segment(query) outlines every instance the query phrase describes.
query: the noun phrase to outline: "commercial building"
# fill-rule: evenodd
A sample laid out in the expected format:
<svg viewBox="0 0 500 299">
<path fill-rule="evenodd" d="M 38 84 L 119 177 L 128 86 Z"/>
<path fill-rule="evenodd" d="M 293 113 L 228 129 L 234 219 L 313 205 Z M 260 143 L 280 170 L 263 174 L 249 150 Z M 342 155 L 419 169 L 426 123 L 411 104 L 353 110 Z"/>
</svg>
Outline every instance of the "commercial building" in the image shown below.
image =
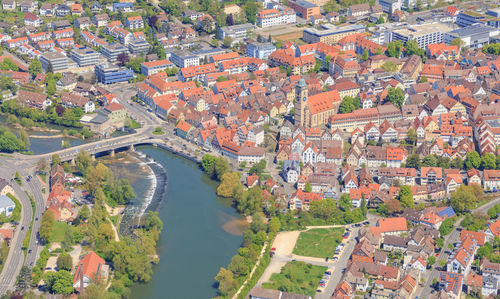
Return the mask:
<svg viewBox="0 0 500 299">
<path fill-rule="evenodd" d="M 499 29 L 495 28 L 479 23 L 462 28 L 451 31 L 444 34 L 444 43 L 450 44 L 454 39 L 459 38 L 464 42 L 464 46 L 474 48 L 481 48 L 485 44 L 490 42 L 490 38 L 495 36 L 499 34 Z"/>
<path fill-rule="evenodd" d="M 229 37 L 234 41 L 232 42 L 238 42 L 242 40 L 247 38 L 249 32 L 251 32 L 254 30 L 254 26 L 252 24 L 246 23 L 244 24 L 235 25 L 231 26 L 227 26 L 219 28 L 219 33 L 218 31 L 219 38 L 220 40 L 224 40 L 224 38 Z"/>
<path fill-rule="evenodd" d="M 66 70 L 68 67 L 68 58 L 64 55 L 58 52 L 49 52 L 41 54 L 39 59 L 42 65 L 43 71 L 47 72 L 50 64 L 53 72 L 58 72 Z"/>
<path fill-rule="evenodd" d="M 200 64 L 200 60 L 199 56 L 190 54 L 187 54 L 183 52 L 174 51 L 173 53 L 172 51 L 170 58 L 171 62 L 175 64 L 176 66 L 180 68 L 184 68 L 193 66 L 197 66 Z"/>
<path fill-rule="evenodd" d="M 151 46 L 150 45 L 147 41 L 140 39 L 135 39 L 131 41 L 130 41 L 128 45 L 129 52 L 135 55 L 146 54 L 148 53 Z"/>
<path fill-rule="evenodd" d="M 92 49 L 90 48 L 85 47 L 81 48 L 73 48 L 71 52 L 71 59 L 76 62 L 78 66 L 83 67 L 97 65 L 99 60 L 99 53 Z"/>
<path fill-rule="evenodd" d="M 402 2 L 403 1 L 397 0 L 379 0 L 379 4 L 381 5 L 383 12 L 388 14 L 392 15 L 393 12 L 397 10 L 401 10 Z"/>
<path fill-rule="evenodd" d="M 354 25 L 342 26 L 342 27 L 327 23 L 321 25 L 321 30 L 314 28 L 308 28 L 304 29 L 303 34 L 303 40 L 309 43 L 314 43 L 321 42 L 329 44 L 333 44 L 336 43 L 343 38 L 350 35 L 363 32 L 365 31 L 365 27 L 362 25 Z"/>
<path fill-rule="evenodd" d="M 302 18 L 308 20 L 313 16 L 319 15 L 320 13 L 320 7 L 317 5 L 307 1 L 301 0 L 299 1 L 289 1 L 288 3 L 289 7 L 295 10 L 296 14 Z"/>
<path fill-rule="evenodd" d="M 247 44 L 246 51 L 246 55 L 251 57 L 255 57 L 261 59 L 267 59 L 271 53 L 273 53 L 276 49 L 276 47 L 271 43 L 264 43 L 252 42 Z"/>
<path fill-rule="evenodd" d="M 173 63 L 168 60 L 159 60 L 155 61 L 150 61 L 141 63 L 141 73 L 146 76 L 149 76 L 165 70 L 165 69 L 170 68 L 174 66 Z"/>
<path fill-rule="evenodd" d="M 404 28 L 393 30 L 391 40 L 394 41 L 400 41 L 406 44 L 410 40 L 416 40 L 420 48 L 424 49 L 430 44 L 435 44 L 442 43 L 444 34 L 451 31 L 453 27 L 440 23 L 427 23 L 429 24 L 416 25 L 408 26 Z"/>
<path fill-rule="evenodd" d="M 109 64 L 103 64 L 99 65 L 96 65 L 95 69 L 95 73 L 97 81 L 104 84 L 110 84 L 120 82 L 126 82 L 133 79 L 133 71 L 129 69 L 125 68 L 121 68 L 115 65 Z"/>
<path fill-rule="evenodd" d="M 279 25 L 296 23 L 296 15 L 295 11 L 289 8 L 284 8 L 282 9 L 267 9 L 260 11 L 257 15 L 257 21 L 256 23 L 258 27 L 264 28 Z"/>
<path fill-rule="evenodd" d="M 474 24 L 483 22 L 484 24 L 486 16 L 483 14 L 478 13 L 473 11 L 464 11 L 459 13 L 456 20 L 456 24 L 462 27 L 465 27 Z"/>
<path fill-rule="evenodd" d="M 123 53 L 128 54 L 128 49 L 124 46 L 118 43 L 112 43 L 114 44 L 109 44 L 101 47 L 101 54 L 107 59 L 111 62 L 115 62 L 117 59 L 118 55 L 122 54 Z"/>
</svg>

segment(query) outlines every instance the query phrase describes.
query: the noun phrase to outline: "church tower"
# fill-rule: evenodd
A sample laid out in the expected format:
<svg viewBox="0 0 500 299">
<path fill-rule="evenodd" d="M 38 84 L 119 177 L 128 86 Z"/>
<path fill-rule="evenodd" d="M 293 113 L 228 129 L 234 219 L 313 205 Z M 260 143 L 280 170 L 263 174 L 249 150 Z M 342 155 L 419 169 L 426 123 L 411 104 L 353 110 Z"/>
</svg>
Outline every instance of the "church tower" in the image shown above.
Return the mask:
<svg viewBox="0 0 500 299">
<path fill-rule="evenodd" d="M 308 105 L 307 100 L 308 102 L 308 88 L 306 83 L 304 79 L 301 78 L 295 88 L 296 96 L 296 101 L 294 106 L 295 110 L 295 114 L 294 121 L 295 125 L 300 126 L 298 125 L 303 126 L 305 125 L 306 117 L 306 108 Z"/>
</svg>

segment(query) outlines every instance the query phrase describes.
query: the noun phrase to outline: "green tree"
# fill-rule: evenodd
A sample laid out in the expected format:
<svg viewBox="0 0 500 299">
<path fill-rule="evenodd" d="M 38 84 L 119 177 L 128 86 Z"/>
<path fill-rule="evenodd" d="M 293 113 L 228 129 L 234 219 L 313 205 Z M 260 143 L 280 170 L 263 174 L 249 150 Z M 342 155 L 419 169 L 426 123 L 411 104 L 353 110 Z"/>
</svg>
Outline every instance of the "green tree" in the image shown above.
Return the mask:
<svg viewBox="0 0 500 299">
<path fill-rule="evenodd" d="M 230 265 L 229 263 L 228 269 L 237 277 L 244 276 L 248 274 L 250 270 L 247 264 L 247 262 L 243 257 L 239 255 L 235 255 L 231 260 Z"/>
<path fill-rule="evenodd" d="M 403 208 L 412 208 L 414 207 L 414 203 L 413 196 L 411 189 L 409 186 L 404 185 L 400 187 L 399 194 L 399 199 Z"/>
<path fill-rule="evenodd" d="M 308 182 L 307 182 L 304 188 L 305 193 L 306 192 L 310 192 L 308 193 L 312 192 L 312 187 L 310 183 Z"/>
<path fill-rule="evenodd" d="M 228 172 L 224 174 L 223 174 L 221 178 L 221 182 L 217 189 L 217 193 L 219 196 L 226 197 L 232 197 L 234 193 L 235 188 L 241 185 L 239 175 L 235 172 Z"/>
<path fill-rule="evenodd" d="M 163 227 L 163 223 L 159 217 L 158 214 L 158 212 L 148 211 L 148 213 L 146 215 L 145 224 L 145 228 L 148 230 L 152 230 L 153 228 L 157 228 L 159 232 L 160 231 L 161 231 Z"/>
<path fill-rule="evenodd" d="M 86 171 L 87 171 L 88 167 L 92 166 L 93 163 L 92 158 L 85 150 L 82 150 L 78 152 L 75 159 L 75 164 L 77 168 L 81 173 L 85 175 Z"/>
<path fill-rule="evenodd" d="M 471 151 L 466 154 L 465 166 L 467 170 L 469 170 L 473 168 L 479 168 L 481 164 L 481 159 L 479 155 L 476 151 Z"/>
<path fill-rule="evenodd" d="M 73 278 L 70 272 L 65 270 L 61 270 L 57 272 L 47 272 L 45 275 L 44 280 L 47 284 L 47 288 L 50 293 L 57 294 L 70 295 L 73 291 Z"/>
<path fill-rule="evenodd" d="M 430 266 L 434 265 L 436 261 L 436 257 L 432 255 L 430 256 L 429 256 L 427 260 L 427 264 Z"/>
<path fill-rule="evenodd" d="M 345 96 L 347 97 L 344 97 L 340 105 L 339 106 L 339 113 L 343 114 L 345 113 L 349 113 L 355 110 L 360 108 L 360 102 L 358 97 L 354 98 L 349 96 Z"/>
<path fill-rule="evenodd" d="M 229 36 L 228 36 L 223 39 L 223 43 L 224 47 L 229 48 L 231 48 L 233 41 L 231 37 Z"/>
<path fill-rule="evenodd" d="M 416 131 L 412 128 L 411 127 L 408 131 L 407 136 L 408 141 L 412 144 L 415 145 L 417 140 L 417 135 Z"/>
<path fill-rule="evenodd" d="M 351 207 L 352 209 L 352 201 L 348 194 L 343 193 L 340 198 L 338 204 L 340 208 L 344 211 L 346 211 L 350 210 Z"/>
<path fill-rule="evenodd" d="M 477 199 L 471 186 L 460 185 L 455 191 L 450 194 L 450 203 L 454 210 L 461 213 L 476 207 Z"/>
<path fill-rule="evenodd" d="M 491 153 L 485 153 L 481 158 L 481 167 L 484 169 L 495 169 L 496 167 L 496 157 Z"/>
<path fill-rule="evenodd" d="M 230 170 L 228 161 L 225 158 L 221 157 L 217 157 L 215 161 L 214 166 L 215 177 L 219 180 L 221 180 L 222 176 Z"/>
<path fill-rule="evenodd" d="M 403 43 L 399 41 L 391 41 L 389 43 L 386 51 L 388 56 L 391 57 L 399 58 L 401 56 L 401 52 L 403 47 Z"/>
<path fill-rule="evenodd" d="M 441 249 L 444 245 L 444 240 L 440 237 L 441 238 L 436 238 L 435 240 L 437 248 Z"/>
<path fill-rule="evenodd" d="M 233 272 L 224 268 L 220 268 L 220 269 L 219 273 L 215 276 L 215 279 L 218 283 L 218 289 L 221 295 L 223 296 L 227 296 L 231 294 L 236 288 L 238 284 L 234 277 Z"/>
<path fill-rule="evenodd" d="M 130 59 L 126 66 L 133 70 L 136 73 L 140 73 L 141 71 L 141 64 L 146 61 L 145 60 L 144 58 L 139 56 L 140 57 L 135 57 Z"/>
<path fill-rule="evenodd" d="M 201 164 L 203 169 L 209 176 L 213 177 L 214 175 L 214 167 L 216 159 L 216 157 L 208 154 L 205 154 L 202 158 Z"/>
<path fill-rule="evenodd" d="M 446 218 L 442 223 L 439 229 L 441 237 L 445 236 L 449 234 L 453 231 L 453 226 L 456 220 L 455 218 Z"/>
<path fill-rule="evenodd" d="M 10 58 L 6 57 L 0 64 L 0 69 L 7 71 L 10 70 L 14 71 L 18 71 L 19 69 L 19 68 L 16 63 L 13 62 Z"/>
<path fill-rule="evenodd" d="M 419 82 L 420 83 L 424 83 L 428 82 L 428 78 L 424 75 L 420 77 Z"/>
<path fill-rule="evenodd" d="M 51 238 L 52 233 L 55 220 L 53 212 L 49 210 L 45 211 L 42 217 L 41 224 L 39 230 L 39 235 L 41 239 L 45 242 L 49 242 Z"/>
<path fill-rule="evenodd" d="M 436 167 L 437 165 L 437 160 L 435 156 L 433 155 L 428 155 L 424 157 L 422 161 L 422 166 L 429 167 Z"/>
<path fill-rule="evenodd" d="M 387 100 L 393 104 L 395 106 L 399 108 L 403 105 L 405 98 L 405 97 L 401 89 L 400 88 L 396 88 L 390 87 L 388 91 Z"/>
<path fill-rule="evenodd" d="M 63 252 L 58 256 L 57 261 L 57 265 L 58 269 L 63 270 L 69 271 L 71 272 L 73 268 L 72 258 L 71 257 L 68 253 L 64 252 Z"/>
<path fill-rule="evenodd" d="M 46 87 L 46 91 L 49 96 L 53 96 L 56 92 L 56 81 L 55 79 L 51 79 L 46 81 L 47 86 Z"/>
<path fill-rule="evenodd" d="M 33 59 L 28 68 L 28 72 L 34 77 L 37 75 L 42 73 L 43 72 L 42 65 L 38 58 L 34 58 L 36 59 Z"/>
<path fill-rule="evenodd" d="M 269 222 L 268 227 L 269 233 L 275 233 L 279 232 L 281 227 L 281 223 L 278 217 L 273 217 Z"/>
<path fill-rule="evenodd" d="M 419 56 L 423 59 L 425 59 L 425 50 L 420 48 L 417 41 L 415 40 L 411 40 L 406 43 L 406 48 L 405 46 L 406 51 L 405 51 L 407 56 L 413 55 L 414 54 Z"/>
<path fill-rule="evenodd" d="M 420 169 L 420 160 L 419 155 L 415 154 L 408 156 L 406 163 L 406 167 L 411 168 Z"/>
<path fill-rule="evenodd" d="M 465 43 L 462 39 L 458 38 L 456 38 L 451 41 L 450 45 L 457 46 L 459 51 L 460 51 L 465 44 Z"/>
<path fill-rule="evenodd" d="M 392 61 L 385 61 L 381 67 L 387 72 L 395 73 L 398 69 L 398 67 L 396 63 Z"/>
<path fill-rule="evenodd" d="M 266 168 L 266 161 L 264 158 L 257 163 L 252 166 L 249 170 L 249 173 L 252 174 L 256 174 L 260 176 L 265 170 Z"/>
<path fill-rule="evenodd" d="M 462 159 L 459 157 L 457 157 L 453 159 L 450 164 L 451 168 L 458 169 L 462 169 L 464 167 L 464 163 Z"/>
</svg>

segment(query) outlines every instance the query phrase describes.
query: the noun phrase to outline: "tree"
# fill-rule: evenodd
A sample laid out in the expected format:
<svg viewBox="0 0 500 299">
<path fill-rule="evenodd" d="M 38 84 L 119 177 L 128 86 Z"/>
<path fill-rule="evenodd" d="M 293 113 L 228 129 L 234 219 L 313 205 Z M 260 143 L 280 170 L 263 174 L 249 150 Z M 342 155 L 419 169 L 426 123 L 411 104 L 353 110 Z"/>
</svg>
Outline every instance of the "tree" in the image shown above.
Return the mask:
<svg viewBox="0 0 500 299">
<path fill-rule="evenodd" d="M 167 15 L 171 15 L 177 17 L 178 17 L 181 15 L 182 9 L 181 4 L 180 6 L 181 1 L 171 0 L 168 0 L 161 2 L 160 7 L 164 9 Z"/>
<path fill-rule="evenodd" d="M 459 51 L 460 51 L 465 44 L 465 43 L 462 39 L 458 38 L 456 38 L 451 41 L 450 45 L 455 46 L 457 46 Z"/>
<path fill-rule="evenodd" d="M 396 63 L 392 61 L 387 61 L 381 66 L 386 72 L 390 72 L 393 73 L 397 71 L 398 69 L 398 67 Z"/>
<path fill-rule="evenodd" d="M 406 167 L 411 168 L 419 169 L 420 167 L 420 160 L 419 155 L 415 154 L 411 155 L 407 158 Z"/>
<path fill-rule="evenodd" d="M 391 57 L 399 58 L 401 55 L 401 51 L 403 47 L 403 46 L 402 42 L 398 41 L 391 41 L 389 43 L 386 51 L 388 56 Z"/>
<path fill-rule="evenodd" d="M 401 202 L 396 199 L 390 199 L 386 204 L 387 213 L 392 214 L 397 213 L 402 211 L 401 206 Z"/>
<path fill-rule="evenodd" d="M 428 82 L 428 78 L 424 75 L 420 77 L 419 82 L 420 83 L 424 83 Z"/>
<path fill-rule="evenodd" d="M 450 203 L 454 210 L 460 213 L 462 213 L 475 207 L 477 202 L 477 199 L 471 186 L 460 185 L 456 190 L 450 194 Z"/>
<path fill-rule="evenodd" d="M 220 268 L 220 269 L 219 273 L 215 276 L 215 280 L 219 283 L 218 289 L 221 295 L 223 296 L 227 296 L 233 292 L 236 288 L 238 284 L 234 277 L 233 272 L 224 268 Z"/>
<path fill-rule="evenodd" d="M 37 75 L 42 73 L 43 71 L 42 65 L 38 58 L 34 58 L 36 59 L 33 59 L 28 68 L 28 72 L 34 77 Z"/>
<path fill-rule="evenodd" d="M 363 194 L 362 196 L 361 205 L 360 207 L 363 217 L 366 218 L 367 212 L 367 202 Z"/>
<path fill-rule="evenodd" d="M 406 51 L 405 52 L 407 56 L 414 55 L 414 54 L 419 56 L 423 59 L 425 59 L 425 51 L 419 47 L 418 42 L 415 40 L 409 40 L 406 44 L 406 48 L 405 46 Z"/>
<path fill-rule="evenodd" d="M 437 160 L 435 156 L 433 155 L 428 155 L 424 157 L 422 161 L 422 166 L 429 167 L 436 167 L 437 165 Z"/>
<path fill-rule="evenodd" d="M 279 232 L 281 227 L 281 223 L 278 217 L 274 217 L 269 221 L 268 228 L 269 233 L 275 233 Z"/>
<path fill-rule="evenodd" d="M 205 154 L 202 158 L 201 164 L 203 169 L 209 176 L 213 177 L 215 171 L 214 168 L 216 157 L 208 154 Z"/>
<path fill-rule="evenodd" d="M 264 171 L 266 168 L 266 161 L 264 158 L 257 163 L 252 166 L 249 170 L 249 173 L 252 174 L 256 174 L 260 176 Z"/>
<path fill-rule="evenodd" d="M 234 20 L 233 15 L 231 12 L 228 16 L 227 14 L 226 20 L 226 24 L 227 26 L 231 26 L 234 25 Z"/>
<path fill-rule="evenodd" d="M 401 89 L 400 88 L 396 88 L 390 87 L 388 91 L 387 100 L 393 104 L 395 106 L 399 108 L 403 105 L 405 98 L 405 97 Z"/>
<path fill-rule="evenodd" d="M 11 70 L 14 71 L 18 71 L 19 69 L 19 68 L 16 63 L 13 62 L 10 58 L 6 57 L 0 64 L 0 69 L 7 71 Z"/>
<path fill-rule="evenodd" d="M 286 70 L 286 72 L 287 76 L 291 76 L 292 74 L 292 69 L 289 65 Z"/>
<path fill-rule="evenodd" d="M 441 259 L 439 262 L 440 267 L 445 268 L 447 264 L 447 261 L 445 259 Z"/>
<path fill-rule="evenodd" d="M 56 92 L 56 80 L 54 79 L 50 79 L 46 81 L 47 87 L 46 85 L 46 90 L 47 94 L 51 96 L 55 94 Z"/>
<path fill-rule="evenodd" d="M 471 151 L 466 154 L 465 167 L 468 171 L 469 170 L 473 168 L 479 168 L 481 164 L 481 159 L 479 155 L 476 151 Z"/>
<path fill-rule="evenodd" d="M 310 208 L 309 210 L 311 214 L 312 215 L 316 218 L 321 218 L 325 220 L 329 219 L 334 213 L 339 211 L 337 208 L 335 200 L 328 198 L 325 199 L 320 201 L 314 201 L 310 204 Z"/>
<path fill-rule="evenodd" d="M 417 135 L 416 131 L 412 128 L 411 127 L 408 131 L 407 136 L 408 141 L 412 144 L 415 145 L 417 140 Z"/>
<path fill-rule="evenodd" d="M 221 182 L 217 189 L 217 195 L 224 197 L 232 197 L 234 193 L 235 188 L 239 185 L 241 185 L 239 175 L 235 172 L 228 172 L 224 174 L 223 174 L 221 178 Z"/>
<path fill-rule="evenodd" d="M 61 270 L 72 271 L 73 265 L 71 256 L 67 253 L 65 252 L 63 252 L 58 256 L 57 261 L 57 266 L 59 270 Z"/>
<path fill-rule="evenodd" d="M 429 256 L 427 260 L 427 264 L 430 266 L 434 265 L 436 261 L 436 257 L 432 255 L 430 256 Z"/>
<path fill-rule="evenodd" d="M 381 24 L 385 23 L 385 20 L 383 16 L 380 16 L 378 20 L 377 19 L 377 24 Z"/>
<path fill-rule="evenodd" d="M 464 167 L 464 163 L 462 159 L 459 157 L 457 157 L 453 159 L 450 164 L 451 168 L 458 169 L 462 169 Z"/>
<path fill-rule="evenodd" d="M 80 150 L 76 156 L 75 160 L 75 164 L 77 168 L 84 176 L 88 168 L 89 167 L 93 164 L 92 157 L 84 150 Z"/>
<path fill-rule="evenodd" d="M 399 199 L 403 208 L 413 208 L 414 206 L 414 204 L 413 195 L 410 187 L 406 185 L 404 185 L 400 187 L 399 194 Z"/>
<path fill-rule="evenodd" d="M 41 239 L 45 242 L 49 242 L 51 237 L 53 228 L 55 221 L 54 215 L 52 211 L 48 210 L 46 211 L 45 211 L 42 217 L 41 224 L 39 230 L 39 235 Z"/>
<path fill-rule="evenodd" d="M 357 97 L 355 98 L 349 96 L 345 96 L 347 97 L 344 97 L 340 105 L 339 106 L 339 113 L 343 114 L 345 113 L 349 113 L 355 110 L 360 108 L 360 102 L 358 98 Z"/>
<path fill-rule="evenodd" d="M 47 288 L 50 293 L 68 295 L 73 292 L 73 278 L 70 272 L 65 270 L 61 270 L 57 272 L 49 272 L 45 274 L 44 280 L 47 284 Z"/>
<path fill-rule="evenodd" d="M 145 62 L 145 60 L 144 58 L 139 56 L 140 57 L 135 57 L 130 59 L 126 65 L 136 73 L 140 73 L 141 71 L 141 63 Z"/>
<path fill-rule="evenodd" d="M 215 160 L 214 166 L 214 170 L 215 176 L 218 180 L 221 180 L 222 176 L 230 170 L 228 161 L 225 158 L 221 157 L 217 157 Z"/>
<path fill-rule="evenodd" d="M 440 237 L 441 238 L 436 238 L 435 241 L 437 248 L 441 249 L 444 245 L 444 240 Z"/>
<path fill-rule="evenodd" d="M 304 188 L 305 193 L 306 192 L 310 192 L 308 193 L 312 192 L 312 188 L 310 183 L 308 182 L 307 182 Z"/>
<path fill-rule="evenodd" d="M 223 43 L 224 47 L 229 48 L 231 48 L 233 41 L 231 37 L 229 36 L 227 36 L 223 39 Z"/>
<path fill-rule="evenodd" d="M 491 153 L 484 153 L 481 159 L 481 167 L 484 169 L 495 169 L 496 167 L 496 157 Z"/>
<path fill-rule="evenodd" d="M 250 2 L 252 1 L 248 2 L 243 6 L 244 11 L 245 11 L 248 22 L 252 24 L 255 24 L 256 20 L 256 16 L 259 8 L 258 2 Z"/>
<path fill-rule="evenodd" d="M 87 205 L 83 205 L 79 213 L 79 215 L 78 217 L 83 220 L 87 220 L 88 219 L 90 215 L 90 211 Z"/>
<path fill-rule="evenodd" d="M 440 233 L 440 234 L 442 237 L 447 235 L 451 233 L 453 230 L 453 226 L 456 220 L 453 218 L 446 218 L 442 223 L 439 229 Z"/>
<path fill-rule="evenodd" d="M 126 65 L 129 62 L 130 58 L 128 54 L 126 53 L 120 53 L 119 55 L 118 53 L 117 59 L 118 63 L 122 66 Z"/>
<path fill-rule="evenodd" d="M 233 272 L 236 277 L 244 276 L 248 274 L 250 270 L 247 264 L 247 261 L 243 257 L 239 255 L 235 255 L 231 260 L 230 265 L 229 263 L 228 269 L 232 272 Z"/>
</svg>

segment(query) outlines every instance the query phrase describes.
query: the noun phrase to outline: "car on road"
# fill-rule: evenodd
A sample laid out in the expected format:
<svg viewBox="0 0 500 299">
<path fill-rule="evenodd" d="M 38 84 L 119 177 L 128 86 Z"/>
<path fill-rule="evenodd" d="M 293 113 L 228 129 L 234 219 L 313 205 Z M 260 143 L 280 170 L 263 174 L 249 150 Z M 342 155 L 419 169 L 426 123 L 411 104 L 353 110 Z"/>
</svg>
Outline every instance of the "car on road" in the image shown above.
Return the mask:
<svg viewBox="0 0 500 299">
<path fill-rule="evenodd" d="M 30 249 L 29 248 L 28 253 L 31 253 L 33 251 Z"/>
<path fill-rule="evenodd" d="M 327 275 L 332 275 L 332 271 L 330 270 L 326 270 L 324 274 Z"/>
<path fill-rule="evenodd" d="M 344 233 L 342 237 L 344 238 L 342 239 L 348 239 L 350 234 L 351 233 L 348 232 Z"/>
<path fill-rule="evenodd" d="M 318 286 L 317 290 L 315 291 L 318 293 L 323 293 L 325 289 L 325 287 L 323 286 Z"/>
<path fill-rule="evenodd" d="M 24 226 L 23 227 L 22 225 L 21 230 L 24 230 Z"/>
<path fill-rule="evenodd" d="M 338 258 L 339 257 L 335 256 L 331 259 L 335 262 L 339 261 L 338 260 Z"/>
</svg>

